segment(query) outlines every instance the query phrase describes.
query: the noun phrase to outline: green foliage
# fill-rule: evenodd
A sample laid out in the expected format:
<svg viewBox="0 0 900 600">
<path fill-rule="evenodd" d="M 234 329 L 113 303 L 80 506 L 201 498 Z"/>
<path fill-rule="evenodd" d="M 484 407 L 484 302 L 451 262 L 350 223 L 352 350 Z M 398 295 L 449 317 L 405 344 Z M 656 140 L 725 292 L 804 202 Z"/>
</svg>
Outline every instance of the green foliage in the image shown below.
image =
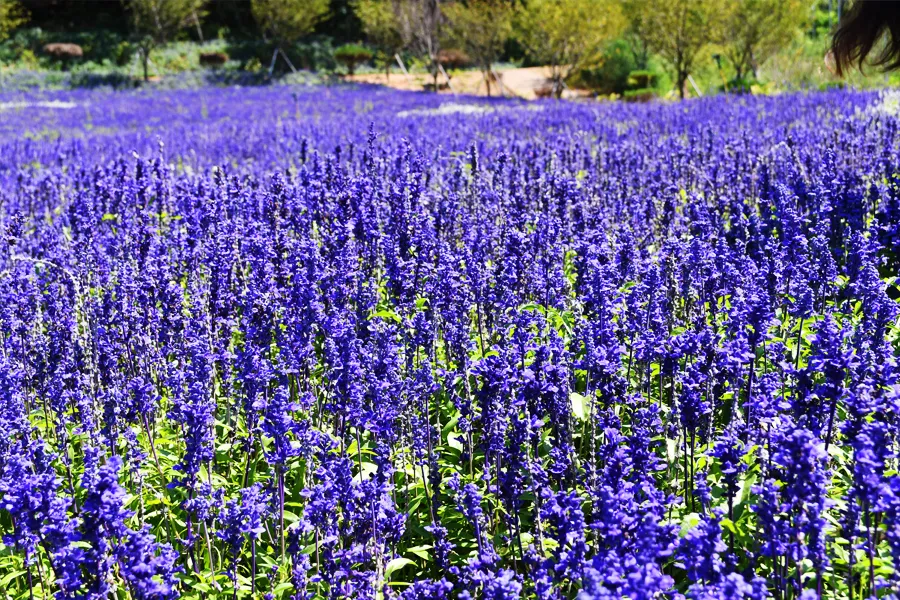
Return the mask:
<svg viewBox="0 0 900 600">
<path fill-rule="evenodd" d="M 612 0 L 530 0 L 525 9 L 517 14 L 516 27 L 520 39 L 534 59 L 550 67 L 554 91 L 557 97 L 562 94 L 564 81 L 573 73 L 598 61 L 605 46 L 624 30 L 626 22 L 619 3 Z"/>
<path fill-rule="evenodd" d="M 657 74 L 651 71 L 645 70 L 638 70 L 629 73 L 627 80 L 627 85 L 632 89 L 642 89 L 655 88 L 658 78 Z"/>
<path fill-rule="evenodd" d="M 703 50 L 715 40 L 720 39 L 722 30 L 727 0 L 647 0 L 643 5 L 646 11 L 639 25 L 641 29 L 640 34 L 647 42 L 649 48 L 658 54 L 670 67 L 679 97 L 684 98 L 685 83 L 692 71 L 696 60 Z"/>
<path fill-rule="evenodd" d="M 29 18 L 29 14 L 25 8 L 15 0 L 0 0 L 0 40 L 7 38 L 12 31 L 25 24 Z"/>
<path fill-rule="evenodd" d="M 808 18 L 809 26 L 807 30 L 807 34 L 814 39 L 825 38 L 829 37 L 831 32 L 837 23 L 837 9 L 835 0 L 817 0 L 807 7 L 809 10 Z"/>
<path fill-rule="evenodd" d="M 428 0 L 353 0 L 347 4 L 361 22 L 366 45 L 373 50 L 373 63 L 389 75 L 396 55 L 407 48 L 404 58 L 437 76 L 443 46 L 463 51 L 491 84 L 491 64 L 513 58 L 527 66 L 550 65 L 556 94 L 562 92 L 562 80 L 572 86 L 589 88 L 603 94 L 636 95 L 636 89 L 692 89 L 684 82 L 689 72 L 703 92 L 775 91 L 847 85 L 864 89 L 900 83 L 900 74 L 850 72 L 839 82 L 823 66 L 829 30 L 837 21 L 837 2 L 795 0 L 539 0 L 509 2 L 502 0 L 457 0 L 436 5 Z M 125 13 L 132 22 L 132 35 L 113 29 L 70 31 L 22 27 L 23 9 L 11 0 L 0 0 L 0 63 L 7 69 L 56 72 L 65 66 L 45 55 L 42 49 L 48 43 L 71 42 L 82 46 L 84 57 L 73 69 L 73 77 L 35 76 L 33 81 L 85 85 L 126 82 L 142 62 L 149 76 L 197 71 L 197 53 L 208 50 L 225 51 L 236 61 L 226 69 L 259 72 L 262 81 L 271 61 L 273 40 L 297 68 L 334 72 L 341 63 L 335 57 L 331 38 L 324 35 L 308 36 L 303 42 L 278 40 L 274 29 L 266 29 L 267 38 L 237 26 L 217 27 L 217 20 L 203 25 L 210 36 L 219 31 L 218 46 L 184 43 L 205 13 L 201 0 L 127 0 Z M 269 14 L 304 23 L 303 31 L 322 31 L 329 0 L 253 0 L 257 9 L 264 5 Z M 583 60 L 559 59 L 552 53 L 554 39 L 572 39 L 580 46 L 599 40 L 591 57 Z M 629 72 L 646 69 L 656 72 L 658 82 L 647 87 L 628 84 Z M 617 21 L 618 39 L 608 45 L 596 21 Z M 687 21 L 687 28 L 665 26 L 679 15 Z M 156 24 L 153 10 L 171 16 Z M 584 6 L 584 19 L 577 10 L 564 13 L 563 8 Z M 36 23 L 48 22 L 36 16 L 43 11 L 33 8 Z M 279 61 L 279 78 L 288 65 Z M 721 54 L 720 67 L 712 58 Z M 573 56 L 571 44 L 563 52 Z"/>
<path fill-rule="evenodd" d="M 358 65 L 369 61 L 373 58 L 374 54 L 370 49 L 358 44 L 345 44 L 335 49 L 334 56 L 335 60 L 346 67 L 350 75 L 354 74 L 355 69 Z"/>
<path fill-rule="evenodd" d="M 202 16 L 205 0 L 130 0 L 128 4 L 133 30 L 142 41 L 148 39 L 155 45 L 172 41 L 182 29 L 198 20 Z"/>
<path fill-rule="evenodd" d="M 656 96 L 660 82 L 660 73 L 653 68 L 640 69 L 627 39 L 622 38 L 614 42 L 603 55 L 602 62 L 598 65 L 585 68 L 570 78 L 567 82 L 570 86 L 590 90 L 602 95 L 619 95 L 627 100 L 642 101 Z"/>
<path fill-rule="evenodd" d="M 441 48 L 442 27 L 445 23 L 441 12 L 439 0 L 392 0 L 393 7 L 399 32 L 403 41 L 403 47 L 425 60 L 427 68 L 431 72 L 433 79 L 433 88 L 437 91 L 439 71 L 438 54 Z"/>
<path fill-rule="evenodd" d="M 635 68 L 644 69 L 648 66 L 650 54 L 649 43 L 649 33 L 645 24 L 646 8 L 643 4 L 644 0 L 621 0 L 622 8 L 626 17 L 627 23 L 624 33 L 623 39 L 626 43 L 630 51 L 635 64 Z"/>
<path fill-rule="evenodd" d="M 0 65 L 6 65 L 0 71 L 0 88 L 8 90 L 58 89 L 106 87 L 118 89 L 135 87 L 133 78 L 141 63 L 138 46 L 113 32 L 104 31 L 79 34 L 68 38 L 85 45 L 85 60 L 62 72 L 60 63 L 42 54 L 41 49 L 45 43 L 58 40 L 60 35 L 32 28 L 18 30 L 11 38 L 0 43 Z M 176 42 L 153 48 L 150 54 L 151 74 L 160 75 L 160 80 L 151 85 L 166 88 L 188 88 L 213 85 L 256 85 L 276 83 L 319 81 L 317 76 L 308 73 L 286 76 L 279 72 L 275 78 L 269 75 L 267 67 L 271 59 L 272 47 L 261 40 L 228 43 L 221 40 L 201 44 L 190 42 Z M 287 45 L 282 49 L 296 66 L 319 71 L 334 71 L 337 67 L 329 39 L 315 38 L 308 42 Z M 214 72 L 199 64 L 199 54 L 225 51 L 233 60 Z"/>
<path fill-rule="evenodd" d="M 637 89 L 626 90 L 623 94 L 623 100 L 630 102 L 646 102 L 656 97 L 656 90 L 653 88 L 639 88 Z"/>
<path fill-rule="evenodd" d="M 198 24 L 205 0 L 130 0 L 128 7 L 131 17 L 132 26 L 142 58 L 143 72 L 145 81 L 149 79 L 149 64 L 151 51 L 156 46 L 173 40 L 178 33 L 190 23 Z"/>
<path fill-rule="evenodd" d="M 684 98 L 685 83 L 693 70 L 696 61 L 706 47 L 715 40 L 721 38 L 727 0 L 647 0 L 643 4 L 645 12 L 639 24 L 641 37 L 646 40 L 648 48 L 659 55 L 671 69 L 679 97 Z"/>
<path fill-rule="evenodd" d="M 757 75 L 759 80 L 772 83 L 782 90 L 790 90 L 831 87 L 837 84 L 859 88 L 869 88 L 897 84 L 900 79 L 900 74 L 862 73 L 857 70 L 851 70 L 841 79 L 836 78 L 825 66 L 824 58 L 829 46 L 829 38 L 822 37 L 797 36 L 759 67 Z"/>
<path fill-rule="evenodd" d="M 119 66 L 124 66 L 130 63 L 135 54 L 135 49 L 134 45 L 127 41 L 122 40 L 118 45 L 113 56 L 114 62 Z"/>
<path fill-rule="evenodd" d="M 490 96 L 490 85 L 492 64 L 497 61 L 507 40 L 512 34 L 512 25 L 515 12 L 514 5 L 505 0 L 470 0 L 466 2 L 454 2 L 444 7 L 444 13 L 448 20 L 448 37 L 471 57 L 481 70 Z"/>
<path fill-rule="evenodd" d="M 735 71 L 735 80 L 744 81 L 751 72 L 755 77 L 758 67 L 781 48 L 785 47 L 798 33 L 807 15 L 806 3 L 801 0 L 733 0 L 727 6 L 722 41 L 725 51 Z"/>
<path fill-rule="evenodd" d="M 278 46 L 294 42 L 311 33 L 318 22 L 325 18 L 329 12 L 329 0 L 252 0 L 251 4 L 253 15 L 261 30 L 272 37 Z"/>
<path fill-rule="evenodd" d="M 582 69 L 568 81 L 569 85 L 576 87 L 591 89 L 601 94 L 622 94 L 629 88 L 628 79 L 630 73 L 638 68 L 628 43 L 622 38 L 612 43 L 608 49 L 603 55 L 602 62 L 597 66 L 588 66 Z"/>
<path fill-rule="evenodd" d="M 29 49 L 24 49 L 19 58 L 20 63 L 24 65 L 27 68 L 36 69 L 40 67 L 40 62 L 38 58 L 33 51 Z"/>
<path fill-rule="evenodd" d="M 385 53 L 391 56 L 402 48 L 403 42 L 396 16 L 390 0 L 355 0 L 352 4 L 353 9 L 362 23 L 363 30 L 369 42 Z"/>
</svg>

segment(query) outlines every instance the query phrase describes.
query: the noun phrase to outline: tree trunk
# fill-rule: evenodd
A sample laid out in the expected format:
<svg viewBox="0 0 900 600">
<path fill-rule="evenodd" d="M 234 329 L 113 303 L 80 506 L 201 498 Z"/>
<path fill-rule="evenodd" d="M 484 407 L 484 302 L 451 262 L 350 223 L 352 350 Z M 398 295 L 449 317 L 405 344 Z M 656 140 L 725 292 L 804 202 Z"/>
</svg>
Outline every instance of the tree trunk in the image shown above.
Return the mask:
<svg viewBox="0 0 900 600">
<path fill-rule="evenodd" d="M 148 67 L 149 59 L 149 50 L 145 48 L 142 52 L 143 73 L 145 82 L 149 81 Z"/>
<path fill-rule="evenodd" d="M 205 42 L 199 18 L 196 10 L 192 10 L 192 18 L 196 27 L 198 35 L 199 40 L 201 43 Z"/>
<path fill-rule="evenodd" d="M 687 80 L 687 73 L 679 72 L 677 78 L 677 84 L 679 96 L 680 101 L 685 99 L 684 88 L 685 84 Z"/>
<path fill-rule="evenodd" d="M 553 83 L 553 95 L 557 100 L 562 98 L 564 87 L 564 79 L 561 66 L 554 66 L 551 71 L 551 76 Z"/>
</svg>

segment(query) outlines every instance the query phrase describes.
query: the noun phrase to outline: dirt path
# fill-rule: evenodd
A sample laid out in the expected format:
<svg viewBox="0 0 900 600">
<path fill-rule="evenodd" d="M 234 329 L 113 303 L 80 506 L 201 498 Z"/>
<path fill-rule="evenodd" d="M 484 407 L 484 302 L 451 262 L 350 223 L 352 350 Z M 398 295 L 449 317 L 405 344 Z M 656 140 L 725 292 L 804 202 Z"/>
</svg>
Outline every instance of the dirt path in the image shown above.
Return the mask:
<svg viewBox="0 0 900 600">
<path fill-rule="evenodd" d="M 498 71 L 502 83 L 507 93 L 527 99 L 536 99 L 535 91 L 545 85 L 550 74 L 549 67 L 532 67 L 530 68 L 515 68 Z M 430 75 L 421 73 L 411 73 L 408 77 L 394 69 L 388 80 L 383 73 L 371 73 L 345 77 L 346 80 L 385 85 L 397 89 L 418 91 L 423 89 L 425 84 L 429 84 L 433 81 Z M 481 73 L 475 69 L 466 71 L 457 71 L 451 74 L 452 90 L 442 90 L 442 93 L 456 93 L 478 95 L 486 95 L 486 88 Z M 501 92 L 495 81 L 491 86 L 491 93 L 495 96 Z"/>
</svg>

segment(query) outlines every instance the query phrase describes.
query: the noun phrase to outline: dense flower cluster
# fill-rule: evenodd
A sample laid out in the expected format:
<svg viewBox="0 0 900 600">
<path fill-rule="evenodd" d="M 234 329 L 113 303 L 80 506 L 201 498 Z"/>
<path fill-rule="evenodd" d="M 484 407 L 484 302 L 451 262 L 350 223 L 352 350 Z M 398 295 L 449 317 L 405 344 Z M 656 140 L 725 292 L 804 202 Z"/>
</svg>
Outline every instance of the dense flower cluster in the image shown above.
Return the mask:
<svg viewBox="0 0 900 600">
<path fill-rule="evenodd" d="M 884 597 L 900 593 L 900 388 L 897 274 L 900 266 L 900 122 L 876 93 L 833 92 L 772 98 L 724 97 L 677 105 L 603 105 L 494 101 L 460 109 L 442 97 L 362 89 L 232 90 L 137 94 L 72 93 L 54 107 L 9 109 L 0 120 L 0 574 L 9 598 L 518 599 L 726 599 Z"/>
</svg>

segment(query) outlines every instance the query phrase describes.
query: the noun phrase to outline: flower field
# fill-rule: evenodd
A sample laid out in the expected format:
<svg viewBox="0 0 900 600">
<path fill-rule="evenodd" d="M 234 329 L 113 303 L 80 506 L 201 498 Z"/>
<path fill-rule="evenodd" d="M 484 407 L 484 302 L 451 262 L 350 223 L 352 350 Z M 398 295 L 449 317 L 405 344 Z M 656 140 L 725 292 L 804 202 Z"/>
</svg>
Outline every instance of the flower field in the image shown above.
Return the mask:
<svg viewBox="0 0 900 600">
<path fill-rule="evenodd" d="M 7 598 L 228 599 L 740 599 L 885 598 L 900 593 L 900 368 L 900 287 L 900 122 L 889 97 L 844 91 L 765 98 L 728 96 L 672 105 L 487 102 L 364 88 L 273 88 L 134 93 L 75 92 L 39 98 L 0 97 L 0 594 Z"/>
</svg>

